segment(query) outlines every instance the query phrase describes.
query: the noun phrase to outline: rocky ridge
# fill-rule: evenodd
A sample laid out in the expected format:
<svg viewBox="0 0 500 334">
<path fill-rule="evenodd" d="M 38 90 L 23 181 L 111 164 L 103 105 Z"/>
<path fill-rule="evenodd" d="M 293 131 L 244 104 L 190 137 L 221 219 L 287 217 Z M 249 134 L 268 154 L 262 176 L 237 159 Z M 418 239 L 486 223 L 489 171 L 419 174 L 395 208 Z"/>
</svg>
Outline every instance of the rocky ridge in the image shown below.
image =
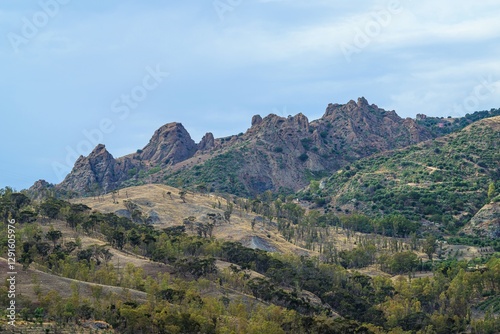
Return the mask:
<svg viewBox="0 0 500 334">
<path fill-rule="evenodd" d="M 211 190 L 234 192 L 241 194 L 257 194 L 267 190 L 297 190 L 307 184 L 310 178 L 328 174 L 355 160 L 379 152 L 407 146 L 432 138 L 430 132 L 416 123 L 412 118 L 402 119 L 393 111 L 387 111 L 369 103 L 365 98 L 359 98 L 356 102 L 351 100 L 346 104 L 329 104 L 322 118 L 310 122 L 302 112 L 294 116 L 283 117 L 271 114 L 263 118 L 259 115 L 253 116 L 250 128 L 243 134 L 216 139 L 211 132 L 207 133 L 197 145 L 181 123 L 169 123 L 158 129 L 144 148 L 132 154 L 116 159 L 107 151 L 104 145 L 99 145 L 86 157 L 80 156 L 73 169 L 63 182 L 56 186 L 57 190 L 70 193 L 85 194 L 112 190 L 127 185 L 154 182 L 181 183 L 188 187 L 203 183 Z M 223 160 L 227 170 L 221 175 L 219 160 Z"/>
</svg>

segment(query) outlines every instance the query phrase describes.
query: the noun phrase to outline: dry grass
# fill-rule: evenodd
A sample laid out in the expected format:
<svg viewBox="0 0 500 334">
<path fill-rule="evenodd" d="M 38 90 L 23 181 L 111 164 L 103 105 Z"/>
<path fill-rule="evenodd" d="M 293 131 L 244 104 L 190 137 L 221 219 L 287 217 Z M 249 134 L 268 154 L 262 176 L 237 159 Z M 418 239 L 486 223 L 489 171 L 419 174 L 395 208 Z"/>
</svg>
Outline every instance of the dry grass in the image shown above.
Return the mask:
<svg viewBox="0 0 500 334">
<path fill-rule="evenodd" d="M 106 295 L 126 296 L 128 292 L 133 300 L 146 301 L 147 297 L 146 293 L 137 290 L 129 289 L 124 289 L 120 287 L 85 282 L 73 279 L 58 276 L 35 269 L 29 268 L 24 271 L 18 263 L 17 267 L 16 284 L 16 295 L 25 297 L 32 301 L 36 301 L 37 299 L 34 288 L 39 285 L 43 296 L 52 290 L 57 291 L 62 298 L 69 298 L 72 294 L 72 284 L 77 284 L 81 296 L 92 296 L 91 287 L 96 286 L 102 287 L 103 294 Z M 5 282 L 5 276 L 7 272 L 7 260 L 4 258 L 0 258 L 0 271 L 1 269 L 0 279 Z"/>
<path fill-rule="evenodd" d="M 197 222 L 208 222 L 207 213 L 223 214 L 227 206 L 226 198 L 218 196 L 188 192 L 184 203 L 180 197 L 178 189 L 165 185 L 151 184 L 121 189 L 116 196 L 116 200 L 114 204 L 112 195 L 108 194 L 100 198 L 83 198 L 71 200 L 75 203 L 82 203 L 96 210 L 107 213 L 115 212 L 126 209 L 123 201 L 131 201 L 138 205 L 141 211 L 147 215 L 154 211 L 159 217 L 161 222 L 154 225 L 158 229 L 174 226 L 183 225 L 183 220 L 188 217 L 195 217 Z M 272 224 L 257 223 L 253 231 L 251 227 L 251 222 L 257 215 L 240 210 L 235 204 L 229 223 L 225 222 L 216 226 L 213 232 L 213 237 L 224 240 L 240 242 L 249 247 L 249 242 L 254 236 L 262 238 L 279 252 L 302 254 L 311 252 L 286 241 Z M 186 232 L 193 233 L 191 230 Z"/>
<path fill-rule="evenodd" d="M 198 221 L 207 221 L 206 213 L 216 213 L 223 214 L 226 207 L 226 201 L 223 197 L 189 192 L 184 203 L 179 196 L 179 189 L 165 185 L 152 184 L 122 189 L 116 197 L 117 203 L 113 203 L 112 194 L 107 194 L 100 199 L 94 198 L 84 198 L 72 200 L 75 202 L 83 203 L 96 210 L 103 212 L 115 212 L 119 210 L 125 210 L 124 201 L 130 200 L 137 204 L 143 212 L 147 214 L 153 209 L 159 216 L 162 222 L 154 226 L 159 229 L 183 224 L 183 219 L 192 216 Z M 251 222 L 257 215 L 243 211 L 235 206 L 230 223 L 223 223 L 215 227 L 213 235 L 216 238 L 229 241 L 237 241 L 248 247 L 252 247 L 252 240 L 257 236 L 279 252 L 316 256 L 320 254 L 316 251 L 308 250 L 285 240 L 273 224 L 258 222 L 252 231 Z M 357 246 L 355 239 L 367 235 L 360 233 L 351 233 L 349 237 L 347 231 L 340 228 L 329 228 L 329 235 L 328 240 L 334 243 L 338 250 L 351 250 Z M 447 245 L 449 252 L 445 253 L 451 255 L 460 250 L 459 259 L 471 259 L 479 255 L 477 247 Z M 81 237 L 83 244 L 89 244 L 96 243 L 95 240 L 90 240 L 86 237 Z M 425 261 L 427 257 L 423 252 L 415 252 Z M 399 239 L 405 246 L 409 248 L 409 240 Z M 374 236 L 374 238 L 387 239 L 389 243 L 392 238 L 381 236 Z M 143 266 L 138 260 L 134 259 L 134 265 Z M 64 232 L 75 233 L 68 229 Z M 166 194 L 170 192 L 171 196 Z"/>
</svg>

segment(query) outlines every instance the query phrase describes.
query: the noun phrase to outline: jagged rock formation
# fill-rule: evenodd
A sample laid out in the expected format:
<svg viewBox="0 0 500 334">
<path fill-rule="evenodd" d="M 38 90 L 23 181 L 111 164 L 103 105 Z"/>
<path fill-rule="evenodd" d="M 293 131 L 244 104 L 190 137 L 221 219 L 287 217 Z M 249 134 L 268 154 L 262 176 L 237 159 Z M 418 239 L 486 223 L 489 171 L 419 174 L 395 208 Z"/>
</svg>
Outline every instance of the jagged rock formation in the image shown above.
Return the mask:
<svg viewBox="0 0 500 334">
<path fill-rule="evenodd" d="M 149 178 L 149 182 L 181 182 L 188 186 L 204 183 L 211 189 L 238 193 L 255 194 L 268 190 L 296 190 L 307 184 L 310 176 L 330 173 L 355 160 L 378 152 L 410 145 L 431 138 L 431 133 L 411 119 L 402 119 L 393 111 L 386 111 L 368 103 L 363 97 L 356 102 L 351 100 L 345 105 L 329 104 L 323 118 L 310 122 L 303 113 L 285 118 L 272 114 L 263 118 L 258 115 L 252 117 L 250 128 L 243 134 L 217 139 L 209 131 L 197 145 L 181 123 L 169 123 L 157 130 L 147 145 L 136 153 L 116 159 L 101 144 L 87 157 L 79 157 L 72 171 L 57 188 L 62 190 L 86 193 L 96 189 L 107 191 L 120 187 L 124 181 L 141 183 L 139 172 L 160 167 L 160 172 L 156 171 Z M 194 166 L 198 172 L 191 173 Z"/>
<path fill-rule="evenodd" d="M 78 193 L 94 193 L 102 191 L 106 192 L 117 188 L 124 181 L 129 177 L 128 171 L 132 170 L 135 166 L 131 159 L 126 157 L 116 161 L 113 156 L 107 151 L 104 145 L 100 144 L 86 157 L 82 156 L 78 158 L 72 170 L 63 181 L 55 188 L 60 191 L 72 191 Z"/>
<path fill-rule="evenodd" d="M 259 115 L 254 115 L 252 118 L 251 125 L 252 127 L 261 123 L 262 121 L 262 117 Z"/>
<path fill-rule="evenodd" d="M 198 150 L 201 151 L 206 151 L 211 149 L 214 148 L 215 144 L 215 140 L 213 134 L 210 132 L 209 132 L 205 134 L 200 142 L 197 146 Z"/>
<path fill-rule="evenodd" d="M 374 104 L 370 105 L 364 97 L 358 99 L 357 103 L 351 100 L 346 105 L 332 104 L 328 105 L 325 113 L 318 123 L 318 127 L 320 131 L 327 131 L 335 146 L 335 149 L 345 153 L 349 158 L 354 159 L 367 156 L 373 153 L 408 146 L 432 138 L 431 133 L 417 124 L 415 120 L 409 118 L 403 119 L 398 116 L 395 111 L 388 111 L 379 108 Z M 332 130 L 327 130 L 329 126 Z"/>
<path fill-rule="evenodd" d="M 176 122 L 166 124 L 156 131 L 148 144 L 144 148 L 140 156 L 142 160 L 148 160 L 152 165 L 175 164 L 185 160 L 193 156 L 197 150 L 197 146 L 181 123 L 174 123 Z"/>
<path fill-rule="evenodd" d="M 356 102 L 352 101 L 344 105 L 332 104 L 328 106 L 324 116 L 317 120 L 310 122 L 305 115 L 299 114 L 285 118 L 272 114 L 262 118 L 258 114 L 252 118 L 251 126 L 246 133 L 239 137 L 233 136 L 217 147 L 225 150 L 222 154 L 197 167 L 195 173 L 187 169 L 172 177 L 167 175 L 173 184 L 183 183 L 187 185 L 198 183 L 209 184 L 213 189 L 237 193 L 256 194 L 269 190 L 296 190 L 306 185 L 311 175 L 320 176 L 334 171 L 351 162 L 378 152 L 407 146 L 431 138 L 430 132 L 409 119 L 402 119 L 393 111 L 386 111 L 368 103 L 363 97 Z"/>
<path fill-rule="evenodd" d="M 108 189 L 110 185 L 114 182 L 114 166 L 116 162 L 112 155 L 107 151 L 104 145 L 100 144 L 90 153 L 89 157 L 80 156 L 77 160 L 71 172 L 58 187 L 69 189 L 71 189 L 75 191 L 84 190 L 90 191 L 94 186 L 98 185 L 104 189 Z"/>
</svg>

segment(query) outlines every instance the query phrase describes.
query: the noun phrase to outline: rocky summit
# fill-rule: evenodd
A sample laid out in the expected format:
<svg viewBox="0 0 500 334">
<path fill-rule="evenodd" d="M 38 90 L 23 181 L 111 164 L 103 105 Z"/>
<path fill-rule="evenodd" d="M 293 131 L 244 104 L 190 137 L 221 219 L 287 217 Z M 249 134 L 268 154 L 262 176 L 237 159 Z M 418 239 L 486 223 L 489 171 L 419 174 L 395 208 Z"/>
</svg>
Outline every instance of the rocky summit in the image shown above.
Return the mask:
<svg viewBox="0 0 500 334">
<path fill-rule="evenodd" d="M 86 157 L 81 156 L 63 182 L 55 186 L 56 190 L 64 193 L 87 194 L 105 192 L 125 186 L 149 182 L 166 183 L 191 187 L 202 185 L 210 190 L 243 194 L 257 194 L 269 190 L 295 191 L 308 184 L 310 178 L 329 174 L 356 160 L 373 154 L 414 144 L 433 138 L 431 132 L 412 119 L 399 117 L 395 111 L 385 111 L 362 97 L 355 101 L 351 100 L 346 104 L 329 104 L 323 116 L 319 119 L 311 121 L 301 113 L 294 116 L 283 117 L 272 114 L 264 117 L 257 115 L 252 117 L 250 128 L 243 134 L 216 139 L 210 131 L 196 144 L 181 123 L 169 123 L 161 127 L 155 132 L 147 145 L 137 152 L 115 159 L 101 143 Z"/>
</svg>

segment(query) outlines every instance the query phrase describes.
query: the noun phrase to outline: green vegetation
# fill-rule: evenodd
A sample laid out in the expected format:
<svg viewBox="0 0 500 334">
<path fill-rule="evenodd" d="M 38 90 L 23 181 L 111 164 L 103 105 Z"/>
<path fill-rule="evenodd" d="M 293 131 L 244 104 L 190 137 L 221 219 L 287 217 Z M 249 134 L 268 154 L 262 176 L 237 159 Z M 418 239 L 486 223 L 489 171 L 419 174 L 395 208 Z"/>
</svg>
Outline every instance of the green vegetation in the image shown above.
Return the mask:
<svg viewBox="0 0 500 334">
<path fill-rule="evenodd" d="M 64 327 L 88 320 L 104 320 L 119 333 L 394 333 L 414 334 L 435 333 L 495 333 L 500 326 L 500 267 L 500 240 L 470 236 L 458 232 L 484 204 L 498 201 L 500 185 L 500 120 L 496 118 L 481 121 L 447 137 L 357 161 L 325 180 L 318 180 L 323 175 L 308 171 L 309 188 L 293 196 L 267 191 L 252 199 L 227 198 L 227 211 L 209 216 L 209 222 L 201 223 L 191 216 L 168 228 L 156 230 L 133 200 L 123 202 L 130 219 L 94 211 L 89 207 L 48 196 L 40 202 L 7 188 L 0 190 L 0 215 L 4 221 L 16 219 L 17 260 L 24 270 L 36 269 L 57 279 L 74 279 L 69 296 L 53 286 L 44 288 L 34 279 L 34 298 L 18 297 L 19 315 L 30 324 L 50 322 Z M 199 165 L 165 176 L 164 182 L 181 188 L 178 194 L 184 205 L 189 188 L 205 193 L 217 190 L 233 194 L 248 195 L 240 180 L 245 151 L 245 147 L 217 155 Z M 247 248 L 238 243 L 213 238 L 213 228 L 233 223 L 236 214 L 260 216 L 251 223 L 251 230 L 273 239 L 278 231 L 290 244 L 303 248 L 300 255 L 273 253 Z M 436 133 L 458 128 L 483 114 L 475 114 L 460 120 L 447 119 L 450 125 L 441 127 L 431 119 L 422 120 Z M 138 184 L 162 170 L 158 166 L 147 170 L 129 170 L 130 181 Z M 451 247 L 456 244 L 488 248 L 472 259 L 459 255 L 465 247 Z M 266 151 L 256 151 L 256 158 L 266 160 L 268 153 L 279 156 L 283 148 L 269 146 Z M 6 224 L 2 224 L 0 231 L 1 251 L 7 253 Z M 115 256 L 126 254 L 141 260 L 136 263 L 117 263 Z M 0 302 L 7 303 L 7 287 L 1 286 Z M 91 293 L 82 293 L 78 284 L 84 282 L 91 287 Z M 307 139 L 300 142 L 306 151 L 316 151 Z M 308 161 L 307 152 L 297 159 Z M 6 311 L 0 310 L 3 320 Z"/>
<path fill-rule="evenodd" d="M 238 243 L 216 240 L 206 234 L 202 237 L 185 233 L 190 224 L 158 230 L 144 223 L 138 224 L 122 217 L 96 212 L 85 206 L 51 198 L 39 203 L 32 202 L 27 196 L 7 190 L 0 191 L 0 215 L 7 219 L 18 219 L 18 246 L 19 261 L 26 268 L 34 267 L 53 275 L 128 289 L 145 294 L 143 300 L 133 299 L 124 289 L 122 294 L 104 293 L 99 286 L 94 286 L 92 295 L 83 296 L 75 284 L 71 297 L 62 297 L 55 288 L 45 293 L 35 286 L 36 300 L 19 299 L 24 319 L 29 322 L 50 321 L 63 325 L 86 319 L 104 320 L 120 333 L 231 333 L 455 333 L 471 328 L 478 334 L 498 325 L 500 316 L 496 315 L 500 288 L 500 257 L 494 256 L 485 261 L 483 270 L 469 270 L 468 262 L 458 261 L 439 264 L 434 271 L 434 277 L 407 280 L 404 276 L 394 282 L 384 277 L 371 277 L 344 269 L 362 267 L 375 262 L 391 273 L 411 274 L 419 265 L 416 255 L 395 242 L 395 250 L 380 257 L 374 252 L 379 247 L 367 239 L 357 238 L 358 247 L 350 251 L 339 252 L 337 259 L 275 254 L 243 247 Z M 264 196 L 247 207 L 269 218 L 276 217 L 282 232 L 294 230 L 301 239 L 308 235 L 320 239 L 321 228 L 336 226 L 372 226 L 365 216 L 350 217 L 307 213 L 296 204 L 278 199 L 269 206 L 270 196 Z M 152 275 L 130 263 L 119 269 L 112 263 L 113 255 L 109 247 L 146 257 L 164 268 Z M 50 224 L 55 220 L 64 221 L 73 231 L 107 241 L 105 246 L 91 245 L 83 247 L 78 239 L 72 240 L 53 227 L 43 234 L 39 223 Z M 403 216 L 391 216 L 387 221 L 393 225 L 392 232 L 404 235 L 414 233 L 411 229 L 400 228 L 408 222 Z M 481 320 L 470 317 L 472 307 L 489 313 Z M 216 266 L 217 259 L 231 263 L 230 267 L 222 270 Z M 5 223 L 1 228 L 3 253 L 6 244 Z M 313 302 L 306 293 L 312 293 L 319 298 L 319 302 Z M 0 287 L 0 298 L 6 298 L 5 287 Z M 333 311 L 344 317 L 335 319 Z"/>
<path fill-rule="evenodd" d="M 496 190 L 500 181 L 500 135 L 498 118 L 492 118 L 472 125 L 468 128 L 450 136 L 358 161 L 335 174 L 328 179 L 323 190 L 313 192 L 307 191 L 298 194 L 303 199 L 312 200 L 331 197 L 335 199 L 336 207 L 345 212 L 348 207 L 354 207 L 354 211 L 363 212 L 375 217 L 397 214 L 417 222 L 424 220 L 430 221 L 450 233 L 455 233 L 484 205 L 494 198 L 497 194 Z M 334 210 L 329 205 L 325 211 Z"/>
<path fill-rule="evenodd" d="M 483 301 L 478 304 L 477 304 L 476 308 L 481 311 L 486 312 L 496 313 L 500 313 L 500 296 L 492 296 L 487 298 Z"/>
<path fill-rule="evenodd" d="M 243 165 L 243 152 L 238 152 L 233 150 L 216 156 L 199 165 L 187 170 L 182 170 L 165 176 L 164 181 L 167 185 L 177 186 L 180 184 L 185 187 L 194 189 L 198 184 L 206 184 L 210 193 L 214 190 L 241 195 L 248 195 L 247 190 L 239 179 L 238 174 Z"/>
<path fill-rule="evenodd" d="M 443 136 L 460 130 L 473 123 L 483 119 L 496 116 L 500 116 L 500 109 L 492 109 L 489 111 L 478 111 L 471 114 L 467 114 L 463 117 L 457 118 L 450 118 L 445 119 L 442 117 L 426 117 L 426 118 L 417 120 L 418 124 L 427 128 L 436 137 Z"/>
</svg>

